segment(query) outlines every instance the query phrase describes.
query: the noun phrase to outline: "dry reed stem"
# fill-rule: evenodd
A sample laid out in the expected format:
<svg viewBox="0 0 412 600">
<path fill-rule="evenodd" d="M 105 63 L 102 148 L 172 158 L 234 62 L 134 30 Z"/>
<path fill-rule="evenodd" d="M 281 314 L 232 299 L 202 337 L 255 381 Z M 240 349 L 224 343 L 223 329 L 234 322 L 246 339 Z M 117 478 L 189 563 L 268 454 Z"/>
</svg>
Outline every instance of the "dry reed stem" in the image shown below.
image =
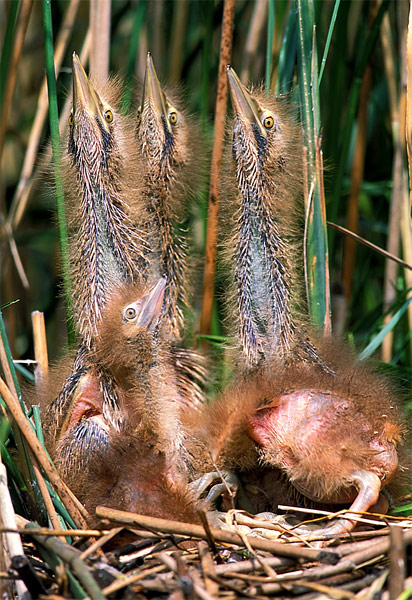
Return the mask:
<svg viewBox="0 0 412 600">
<path fill-rule="evenodd" d="M 32 428 L 22 411 L 18 401 L 17 396 L 14 396 L 1 377 L 0 379 L 0 394 L 12 416 L 16 422 L 21 432 L 47 476 L 49 480 L 54 487 L 64 503 L 66 508 L 77 526 L 87 528 L 87 521 L 90 517 L 84 508 L 62 480 L 51 464 L 49 459 L 46 453 L 35 434 Z"/>
<path fill-rule="evenodd" d="M 210 181 L 208 216 L 205 255 L 200 332 L 204 335 L 210 334 L 213 308 L 215 275 L 216 267 L 217 241 L 220 197 L 219 188 L 223 151 L 226 106 L 227 102 L 227 66 L 230 62 L 232 45 L 234 14 L 234 0 L 225 0 L 223 14 L 219 67 L 213 144 Z"/>
<path fill-rule="evenodd" d="M 169 50 L 170 58 L 170 66 L 168 76 L 168 80 L 171 84 L 175 85 L 180 82 L 182 70 L 185 44 L 185 34 L 186 30 L 189 6 L 188 0 L 179 0 L 179 2 L 175 2 L 173 8 L 173 18 L 171 32 L 171 45 Z"/>
<path fill-rule="evenodd" d="M 259 44 L 263 36 L 263 30 L 266 25 L 267 7 L 267 0 L 257 0 L 255 3 L 248 33 L 246 40 L 242 63 L 242 69 L 240 75 L 240 81 L 246 86 L 249 80 L 252 63 L 256 56 Z"/>
<path fill-rule="evenodd" d="M 14 43 L 9 67 L 8 76 L 5 86 L 1 116 L 0 117 L 0 162 L 4 147 L 9 115 L 12 103 L 16 82 L 19 63 L 23 47 L 24 39 L 31 11 L 33 0 L 22 0 L 16 25 Z"/>
<path fill-rule="evenodd" d="M 406 45 L 402 36 L 401 57 L 401 68 L 402 72 L 401 76 L 402 82 L 406 81 L 406 105 L 405 134 L 402 129 L 400 134 L 404 141 L 406 136 L 406 143 L 408 158 L 409 184 L 409 199 L 407 192 L 407 184 L 405 184 L 402 198 L 401 215 L 401 235 L 404 259 L 408 262 L 412 262 L 412 225 L 411 218 L 412 196 L 412 138 L 411 140 L 412 132 L 412 5 L 410 5 L 410 10 L 408 22 L 407 39 Z M 402 23 L 406 23 L 407 17 L 407 6 L 403 5 L 398 7 L 401 18 L 403 18 Z M 406 288 L 412 289 L 412 274 L 406 271 L 404 272 Z M 412 303 L 407 308 L 409 324 L 409 330 L 412 330 Z M 411 352 L 412 352 L 412 337 L 409 339 Z M 411 291 L 407 296 L 411 298 Z"/>
<path fill-rule="evenodd" d="M 25 185 L 22 189 L 20 199 L 16 205 L 14 214 L 9 213 L 8 222 L 10 219 L 13 229 L 16 229 L 20 223 L 22 219 L 28 203 L 31 192 L 33 190 L 34 186 L 35 175 L 31 174 L 31 177 L 27 180 Z M 64 106 L 59 118 L 59 128 L 60 134 L 61 136 L 67 125 L 72 103 L 72 92 L 70 91 L 65 101 Z M 86 66 L 89 58 L 91 39 L 90 28 L 86 35 L 80 54 L 80 60 L 82 65 Z M 49 144 L 45 151 L 43 159 L 43 168 L 50 163 L 52 154 L 51 145 Z"/>
<path fill-rule="evenodd" d="M 397 89 L 397 77 L 395 71 L 395 65 L 398 59 L 395 55 L 391 38 L 391 33 L 386 14 L 381 27 L 381 39 L 384 50 L 384 64 L 389 93 L 392 134 L 394 149 L 394 156 L 392 174 L 393 183 L 389 213 L 387 244 L 387 250 L 393 254 L 399 254 L 400 240 L 400 230 L 402 198 L 406 184 L 406 173 L 404 164 L 405 144 L 404 136 L 406 112 L 406 88 L 401 82 L 399 95 Z M 383 307 L 384 313 L 392 306 L 396 299 L 396 290 L 397 266 L 390 261 L 386 261 L 385 268 L 383 296 Z M 381 357 L 383 362 L 390 362 L 392 354 L 393 330 L 385 336 L 381 346 Z M 401 71 L 405 69 L 406 22 L 400 34 Z M 383 321 L 383 327 L 392 319 L 392 312 L 388 312 Z M 401 78 L 405 77 L 403 72 Z"/>
<path fill-rule="evenodd" d="M 378 253 L 386 257 L 388 261 L 392 261 L 402 266 L 408 270 L 412 270 L 412 262 L 408 263 L 401 259 L 396 255 L 391 253 L 376 245 L 355 233 L 345 228 L 331 222 L 327 221 L 327 225 L 335 229 L 341 233 L 347 236 L 351 237 L 359 243 L 364 245 L 372 249 Z"/>
<path fill-rule="evenodd" d="M 363 180 L 367 135 L 368 113 L 368 104 L 371 87 L 372 77 L 371 63 L 368 63 L 363 76 L 360 93 L 357 120 L 357 133 L 353 158 L 350 189 L 346 220 L 348 229 L 356 233 L 358 229 L 359 209 L 359 196 L 361 185 Z M 352 294 L 353 280 L 356 257 L 356 245 L 354 240 L 349 237 L 345 239 L 343 255 L 343 269 L 342 278 L 346 299 L 349 304 Z"/>
<path fill-rule="evenodd" d="M 90 18 L 91 40 L 90 67 L 90 74 L 97 79 L 107 79 L 109 74 L 110 31 L 111 0 L 90 0 Z"/>
<path fill-rule="evenodd" d="M 9 491 L 7 481 L 7 472 L 5 467 L 1 460 L 1 455 L 0 458 L 0 522 L 2 527 L 17 530 L 16 517 Z M 23 545 L 19 534 L 8 531 L 3 536 L 6 542 L 8 554 L 7 559 L 11 561 L 14 556 L 19 556 L 24 555 Z M 18 596 L 27 592 L 27 588 L 21 580 L 17 580 L 16 583 L 16 589 Z M 10 567 L 10 563 L 6 566 Z"/>
<path fill-rule="evenodd" d="M 44 314 L 39 311 L 34 311 L 31 313 L 33 332 L 34 351 L 35 359 L 37 364 L 35 368 L 35 378 L 36 386 L 39 386 L 47 380 L 48 374 L 48 356 Z"/>
<path fill-rule="evenodd" d="M 96 507 L 96 516 L 121 524 L 134 525 L 165 533 L 169 533 L 188 536 L 207 540 L 207 536 L 202 526 L 163 519 L 122 511 L 101 506 Z M 324 551 L 320 552 L 311 548 L 301 548 L 285 543 L 269 541 L 256 538 L 248 538 L 251 547 L 257 550 L 264 550 L 270 552 L 276 553 L 282 556 L 298 558 L 306 558 L 310 560 L 331 561 L 335 561 L 339 558 L 339 554 L 335 552 Z M 211 532 L 215 541 L 240 546 L 244 546 L 244 542 L 238 534 L 223 530 L 211 528 Z"/>
<path fill-rule="evenodd" d="M 38 97 L 36 114 L 31 129 L 20 177 L 10 208 L 7 220 L 7 223 L 13 227 L 17 226 L 24 211 L 20 205 L 25 198 L 25 190 L 31 183 L 30 179 L 32 175 L 42 134 L 48 111 L 48 97 L 46 76 L 44 76 Z M 68 42 L 75 22 L 80 0 L 70 0 L 70 2 L 56 40 L 54 52 L 55 73 L 57 79 L 66 51 Z M 18 219 L 15 217 L 19 215 Z"/>
<path fill-rule="evenodd" d="M 140 581 L 149 575 L 158 573 L 164 570 L 165 568 L 164 564 L 160 565 L 157 565 L 142 572 L 131 574 L 133 575 L 125 575 L 124 578 L 115 581 L 103 589 L 103 593 L 107 596 L 114 593 L 119 591 L 125 587 L 132 584 Z"/>
</svg>

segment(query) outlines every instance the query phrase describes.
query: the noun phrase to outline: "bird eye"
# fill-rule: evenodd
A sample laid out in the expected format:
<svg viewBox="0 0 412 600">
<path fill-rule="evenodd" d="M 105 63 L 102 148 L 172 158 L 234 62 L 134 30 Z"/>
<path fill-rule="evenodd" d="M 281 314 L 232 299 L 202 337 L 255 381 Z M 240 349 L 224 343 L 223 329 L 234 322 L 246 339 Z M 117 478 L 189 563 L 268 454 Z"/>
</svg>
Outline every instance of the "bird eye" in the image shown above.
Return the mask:
<svg viewBox="0 0 412 600">
<path fill-rule="evenodd" d="M 131 307 L 127 307 L 125 310 L 125 315 L 126 319 L 131 320 L 135 318 L 136 316 L 136 312 L 135 308 Z"/>
<path fill-rule="evenodd" d="M 176 111 L 174 110 L 170 110 L 169 113 L 169 122 L 173 125 L 175 125 L 176 124 L 178 120 L 178 116 Z"/>
<path fill-rule="evenodd" d="M 273 116 L 269 115 L 268 115 L 263 118 L 263 124 L 266 129 L 272 129 L 274 125 L 274 120 Z"/>
<path fill-rule="evenodd" d="M 68 120 L 69 126 L 72 126 L 73 124 L 73 110 L 72 110 L 69 115 Z"/>
<path fill-rule="evenodd" d="M 110 123 L 113 121 L 113 114 L 111 110 L 109 109 L 107 109 L 104 114 L 104 116 L 107 122 Z"/>
<path fill-rule="evenodd" d="M 142 112 L 141 107 L 139 107 L 136 114 L 136 121 L 139 126 L 141 119 L 141 114 Z"/>
</svg>

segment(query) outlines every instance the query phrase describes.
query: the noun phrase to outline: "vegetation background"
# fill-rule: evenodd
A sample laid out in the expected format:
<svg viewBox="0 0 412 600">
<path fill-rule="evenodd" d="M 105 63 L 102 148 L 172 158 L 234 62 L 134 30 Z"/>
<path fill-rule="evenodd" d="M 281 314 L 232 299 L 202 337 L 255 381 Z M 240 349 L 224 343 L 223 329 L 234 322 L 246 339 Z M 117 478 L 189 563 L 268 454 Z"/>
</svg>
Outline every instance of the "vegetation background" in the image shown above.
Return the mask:
<svg viewBox="0 0 412 600">
<path fill-rule="evenodd" d="M 409 7 L 408 0 L 329 0 L 236 0 L 234 7 L 232 64 L 244 83 L 263 83 L 270 93 L 289 96 L 302 122 L 307 150 L 307 176 L 314 188 L 306 194 L 308 264 L 324 265 L 318 273 L 307 267 L 306 280 L 311 317 L 319 327 L 327 327 L 330 306 L 334 333 L 343 337 L 379 363 L 380 368 L 391 371 L 406 392 L 405 411 L 412 412 L 412 237 L 409 188 L 412 120 L 412 47 L 407 55 Z M 0 276 L 1 336 L 4 343 L 8 342 L 21 379 L 33 379 L 32 310 L 44 312 L 50 361 L 57 359 L 65 347 L 67 331 L 62 289 L 59 232 L 56 223 L 56 199 L 44 170 L 50 159 L 48 107 L 45 79 L 47 39 L 55 39 L 55 59 L 60 63 L 55 97 L 62 129 L 67 122 L 66 98 L 70 96 L 72 51 L 95 60 L 108 55 L 110 73 L 125 78 L 124 109 L 136 110 L 135 81 L 143 77 L 147 50 L 151 52 L 161 82 L 182 86 L 188 109 L 199 117 L 192 136 L 202 136 L 212 146 L 222 21 L 224 3 L 218 0 L 129 0 L 61 1 L 4 0 L 0 5 L 0 37 L 2 41 L 0 72 L 0 226 L 1 272 Z M 208 162 L 198 204 L 191 209 L 187 225 L 195 232 L 194 243 L 201 258 L 205 254 L 210 166 Z M 26 514 L 18 488 L 24 484 L 7 449 L 16 439 L 4 419 L 0 428 L 3 461 L 7 463 L 15 504 Z M 221 302 L 224 291 L 218 275 L 216 283 L 216 303 L 208 342 L 219 348 L 223 338 Z M 201 270 L 200 266 L 193 319 L 195 332 L 199 331 L 201 304 Z M 344 227 L 379 247 L 374 249 L 354 241 L 333 226 Z M 407 265 L 385 258 L 379 248 L 401 258 Z M 326 168 L 324 178 L 320 167 L 321 147 Z"/>
</svg>

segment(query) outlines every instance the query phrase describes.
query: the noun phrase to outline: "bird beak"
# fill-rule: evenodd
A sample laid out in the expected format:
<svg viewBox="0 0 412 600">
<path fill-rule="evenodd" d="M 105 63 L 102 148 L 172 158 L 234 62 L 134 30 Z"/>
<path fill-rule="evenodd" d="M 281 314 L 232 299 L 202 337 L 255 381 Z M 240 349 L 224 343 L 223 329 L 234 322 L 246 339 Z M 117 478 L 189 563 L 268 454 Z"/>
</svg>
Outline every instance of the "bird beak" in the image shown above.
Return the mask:
<svg viewBox="0 0 412 600">
<path fill-rule="evenodd" d="M 143 90 L 141 109 L 143 112 L 145 102 L 150 101 L 154 106 L 159 115 L 164 117 L 163 120 L 170 132 L 172 131 L 168 117 L 168 113 L 165 96 L 158 79 L 152 58 L 149 51 L 147 58 Z"/>
<path fill-rule="evenodd" d="M 266 132 L 259 117 L 258 108 L 256 103 L 246 88 L 243 86 L 234 70 L 228 65 L 227 70 L 228 79 L 231 98 L 233 110 L 237 116 L 253 125 L 254 124 L 258 127 L 261 134 L 266 138 Z"/>
<path fill-rule="evenodd" d="M 162 278 L 153 286 L 139 299 L 140 309 L 136 321 L 136 325 L 143 328 L 148 328 L 151 326 L 156 324 L 161 312 L 166 284 L 166 278 Z"/>
<path fill-rule="evenodd" d="M 86 111 L 93 116 L 98 118 L 107 132 L 109 131 L 107 122 L 102 117 L 101 102 L 96 92 L 90 83 L 77 55 L 74 51 L 73 56 L 73 108 L 74 112 L 79 109 Z"/>
</svg>

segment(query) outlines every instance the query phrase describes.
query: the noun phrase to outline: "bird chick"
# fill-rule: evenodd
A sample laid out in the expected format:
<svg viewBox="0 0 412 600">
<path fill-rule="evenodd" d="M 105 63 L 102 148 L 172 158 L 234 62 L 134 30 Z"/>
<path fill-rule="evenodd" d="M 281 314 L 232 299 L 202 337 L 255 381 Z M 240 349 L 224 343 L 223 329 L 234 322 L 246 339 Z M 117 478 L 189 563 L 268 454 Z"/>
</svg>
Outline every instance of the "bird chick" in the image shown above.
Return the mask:
<svg viewBox="0 0 412 600">
<path fill-rule="evenodd" d="M 300 505 L 329 505 L 350 504 L 349 514 L 324 531 L 328 533 L 338 533 L 353 529 L 356 523 L 350 519 L 350 512 L 366 512 L 375 506 L 381 512 L 386 512 L 387 504 L 380 494 L 381 490 L 391 483 L 398 471 L 398 447 L 404 431 L 394 399 L 395 392 L 386 380 L 370 371 L 367 365 L 355 361 L 339 346 L 339 356 L 326 342 L 321 348 L 329 358 L 339 376 L 308 369 L 305 363 L 286 366 L 282 361 L 276 361 L 259 372 L 230 388 L 210 407 L 205 407 L 196 424 L 188 427 L 194 432 L 187 448 L 199 460 L 195 467 L 205 472 L 219 468 L 237 472 L 244 487 L 253 484 L 256 493 L 248 495 L 255 511 L 276 510 L 278 503 L 290 501 L 292 487 L 301 497 Z"/>
<path fill-rule="evenodd" d="M 188 306 L 187 289 L 187 246 L 182 228 L 182 209 L 184 196 L 189 192 L 198 171 L 196 164 L 196 155 L 189 140 L 190 124 L 188 117 L 167 98 L 159 82 L 150 53 L 148 52 L 141 103 L 137 113 L 136 137 L 138 149 L 144 164 L 143 192 L 150 219 L 150 227 L 155 239 L 155 252 L 159 261 L 160 275 L 166 278 L 167 282 L 164 301 L 163 318 L 173 337 L 179 340 L 183 323 L 183 307 Z"/>
<path fill-rule="evenodd" d="M 129 415 L 136 414 L 143 437 L 147 431 L 156 436 L 166 454 L 176 456 L 182 442 L 178 417 L 179 407 L 179 394 L 170 353 L 170 345 L 159 326 L 166 284 L 166 280 L 162 278 L 147 290 L 138 285 L 120 289 L 112 296 L 107 307 L 99 333 L 94 354 L 96 362 L 103 363 L 112 374 L 115 381 L 122 382 L 122 388 L 128 393 L 127 408 Z"/>
<path fill-rule="evenodd" d="M 229 66 L 227 72 L 234 114 L 232 152 L 236 168 L 237 192 L 235 198 L 231 198 L 227 211 L 231 216 L 230 230 L 231 236 L 227 243 L 227 253 L 234 268 L 237 335 L 248 367 L 254 367 L 274 357 L 282 357 L 286 360 L 300 358 L 320 365 L 327 370 L 327 366 L 299 323 L 295 321 L 292 311 L 293 300 L 292 293 L 296 287 L 296 281 L 293 277 L 297 249 L 291 243 L 295 227 L 297 199 L 302 195 L 302 151 L 299 132 L 296 124 L 280 103 L 269 99 L 259 92 L 251 93 L 242 85 L 233 69 Z"/>
<path fill-rule="evenodd" d="M 114 291 L 104 310 L 93 350 L 86 349 L 74 360 L 71 377 L 66 378 L 57 401 L 47 410 L 46 429 L 47 445 L 64 478 L 88 509 L 93 510 L 100 502 L 106 505 L 151 515 L 197 521 L 194 499 L 186 485 L 185 464 L 179 453 L 184 440 L 179 419 L 179 398 L 167 340 L 159 329 L 159 325 L 166 280 L 161 279 L 151 286 L 140 284 L 126 286 Z"/>
<path fill-rule="evenodd" d="M 136 153 L 134 149 L 133 128 L 127 119 L 120 115 L 118 108 L 119 85 L 114 81 L 90 82 L 75 52 L 73 58 L 73 107 L 70 116 L 67 149 L 64 158 L 65 187 L 70 225 L 71 266 L 72 270 L 74 317 L 83 342 L 87 347 L 91 347 L 97 332 L 103 309 L 112 289 L 124 283 L 132 283 L 145 278 L 147 269 L 147 245 L 135 224 L 144 221 L 143 210 L 136 199 L 139 195 L 139 182 Z"/>
<path fill-rule="evenodd" d="M 171 348 L 172 358 L 181 395 L 188 403 L 204 401 L 203 390 L 207 374 L 204 356 L 195 351 L 178 345 L 182 334 L 183 320 L 183 308 L 189 306 L 188 297 L 187 233 L 182 228 L 182 210 L 186 197 L 193 195 L 194 185 L 198 178 L 199 166 L 197 162 L 199 153 L 194 148 L 190 133 L 193 128 L 192 120 L 178 107 L 177 103 L 170 101 L 160 85 L 150 53 L 148 53 L 141 102 L 137 115 L 136 137 L 138 150 L 144 165 L 144 176 L 142 182 L 142 194 L 148 214 L 153 253 L 157 257 L 159 275 L 166 278 L 166 284 L 162 314 L 162 321 L 176 342 Z"/>
</svg>

